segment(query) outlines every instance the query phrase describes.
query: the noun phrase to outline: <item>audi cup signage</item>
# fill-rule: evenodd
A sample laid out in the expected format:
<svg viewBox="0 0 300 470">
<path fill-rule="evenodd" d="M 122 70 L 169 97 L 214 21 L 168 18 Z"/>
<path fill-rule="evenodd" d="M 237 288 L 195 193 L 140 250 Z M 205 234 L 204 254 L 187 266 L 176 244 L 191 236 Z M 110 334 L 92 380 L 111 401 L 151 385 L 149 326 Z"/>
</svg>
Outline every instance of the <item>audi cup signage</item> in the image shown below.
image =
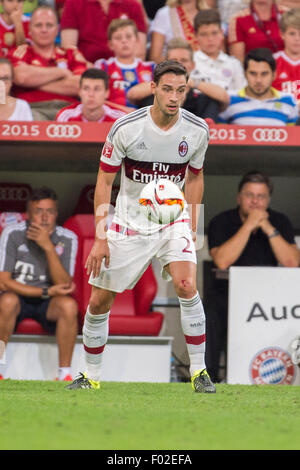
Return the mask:
<svg viewBox="0 0 300 470">
<path fill-rule="evenodd" d="M 64 142 L 68 143 L 73 142 L 87 142 L 104 143 L 111 127 L 112 123 L 77 122 L 63 123 L 47 121 L 35 122 L 14 122 L 0 121 L 0 141 L 10 140 L 31 141 Z M 235 145 L 272 146 L 276 145 L 289 146 L 298 146 L 299 142 L 298 127 L 266 127 L 244 126 L 220 125 L 210 126 L 210 145 Z"/>
<path fill-rule="evenodd" d="M 228 324 L 227 375 L 227 383 L 253 384 L 294 385 L 300 385 L 300 369 L 292 360 L 291 344 L 296 335 L 300 335 L 300 298 L 299 294 L 300 272 L 299 268 L 243 267 L 232 267 L 229 271 L 229 301 Z"/>
<path fill-rule="evenodd" d="M 49 138 L 52 139 L 62 138 L 67 139 L 77 139 L 81 136 L 82 132 L 82 131 L 81 127 L 77 124 L 60 124 L 56 123 L 54 124 L 49 124 L 46 128 L 46 133 Z"/>
</svg>

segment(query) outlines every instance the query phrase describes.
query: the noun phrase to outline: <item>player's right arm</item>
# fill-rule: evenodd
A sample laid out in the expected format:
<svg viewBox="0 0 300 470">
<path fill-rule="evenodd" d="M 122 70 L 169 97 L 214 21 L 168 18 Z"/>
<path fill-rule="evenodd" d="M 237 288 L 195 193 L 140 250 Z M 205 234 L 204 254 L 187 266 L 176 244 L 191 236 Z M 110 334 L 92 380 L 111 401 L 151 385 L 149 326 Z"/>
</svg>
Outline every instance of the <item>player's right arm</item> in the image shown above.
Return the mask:
<svg viewBox="0 0 300 470">
<path fill-rule="evenodd" d="M 99 169 L 95 191 L 94 201 L 95 221 L 95 241 L 91 251 L 87 259 L 85 267 L 89 276 L 92 272 L 93 277 L 99 276 L 103 259 L 105 259 L 105 266 L 108 268 L 110 256 L 109 248 L 106 236 L 107 228 L 107 218 L 109 211 L 111 196 L 111 192 L 116 173 L 105 172 L 101 169 Z"/>
</svg>

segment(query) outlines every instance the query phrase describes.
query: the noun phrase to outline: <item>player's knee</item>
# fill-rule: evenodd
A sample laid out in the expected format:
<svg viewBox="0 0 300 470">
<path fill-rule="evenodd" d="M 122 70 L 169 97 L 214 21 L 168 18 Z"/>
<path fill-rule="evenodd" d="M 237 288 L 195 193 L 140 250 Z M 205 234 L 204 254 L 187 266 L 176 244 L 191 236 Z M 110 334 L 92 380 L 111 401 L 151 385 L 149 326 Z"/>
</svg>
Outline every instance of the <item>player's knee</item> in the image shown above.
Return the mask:
<svg viewBox="0 0 300 470">
<path fill-rule="evenodd" d="M 18 295 L 15 294 L 11 292 L 4 292 L 0 297 L 0 315 L 3 316 L 9 317 L 17 314 L 19 309 L 20 303 Z"/>
<path fill-rule="evenodd" d="M 104 314 L 108 312 L 111 308 L 112 307 L 115 296 L 114 292 L 106 291 L 101 289 L 93 288 L 92 291 L 89 303 L 89 310 L 91 314 L 98 315 Z"/>
<path fill-rule="evenodd" d="M 184 298 L 188 298 L 192 297 L 197 294 L 197 289 L 193 278 L 185 278 L 183 279 L 179 279 L 179 280 L 175 282 L 175 289 L 178 296 L 179 297 Z"/>
</svg>

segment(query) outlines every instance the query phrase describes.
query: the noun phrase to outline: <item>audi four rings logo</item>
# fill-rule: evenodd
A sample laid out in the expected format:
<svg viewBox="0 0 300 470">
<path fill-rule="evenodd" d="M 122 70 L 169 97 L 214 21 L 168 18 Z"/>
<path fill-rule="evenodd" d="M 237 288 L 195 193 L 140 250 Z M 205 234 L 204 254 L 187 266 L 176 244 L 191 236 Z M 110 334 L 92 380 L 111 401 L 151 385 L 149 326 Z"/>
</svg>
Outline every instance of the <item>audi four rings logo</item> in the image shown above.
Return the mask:
<svg viewBox="0 0 300 470">
<path fill-rule="evenodd" d="M 288 137 L 288 133 L 286 129 L 280 128 L 258 128 L 254 130 L 253 135 L 254 140 L 258 142 L 282 142 L 286 141 Z"/>
<path fill-rule="evenodd" d="M 80 127 L 81 126 L 75 125 L 77 124 L 72 125 L 68 124 L 65 125 L 61 124 L 51 124 L 47 127 L 46 132 L 48 137 L 51 138 L 64 138 L 68 139 L 81 137 L 80 136 L 82 131 Z"/>
</svg>

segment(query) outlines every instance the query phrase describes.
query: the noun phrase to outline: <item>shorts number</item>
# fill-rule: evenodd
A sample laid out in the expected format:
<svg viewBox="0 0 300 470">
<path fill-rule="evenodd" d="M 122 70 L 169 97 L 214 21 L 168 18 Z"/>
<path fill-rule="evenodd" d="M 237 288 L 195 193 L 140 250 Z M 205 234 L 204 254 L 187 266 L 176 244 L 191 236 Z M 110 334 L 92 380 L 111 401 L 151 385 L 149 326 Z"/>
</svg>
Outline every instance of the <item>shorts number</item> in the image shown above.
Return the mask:
<svg viewBox="0 0 300 470">
<path fill-rule="evenodd" d="M 188 238 L 184 237 L 182 237 L 185 241 L 186 239 L 186 245 L 184 249 L 181 251 L 184 253 L 188 253 L 192 254 L 192 252 L 193 251 L 189 250 L 190 246 L 190 240 Z"/>
</svg>

